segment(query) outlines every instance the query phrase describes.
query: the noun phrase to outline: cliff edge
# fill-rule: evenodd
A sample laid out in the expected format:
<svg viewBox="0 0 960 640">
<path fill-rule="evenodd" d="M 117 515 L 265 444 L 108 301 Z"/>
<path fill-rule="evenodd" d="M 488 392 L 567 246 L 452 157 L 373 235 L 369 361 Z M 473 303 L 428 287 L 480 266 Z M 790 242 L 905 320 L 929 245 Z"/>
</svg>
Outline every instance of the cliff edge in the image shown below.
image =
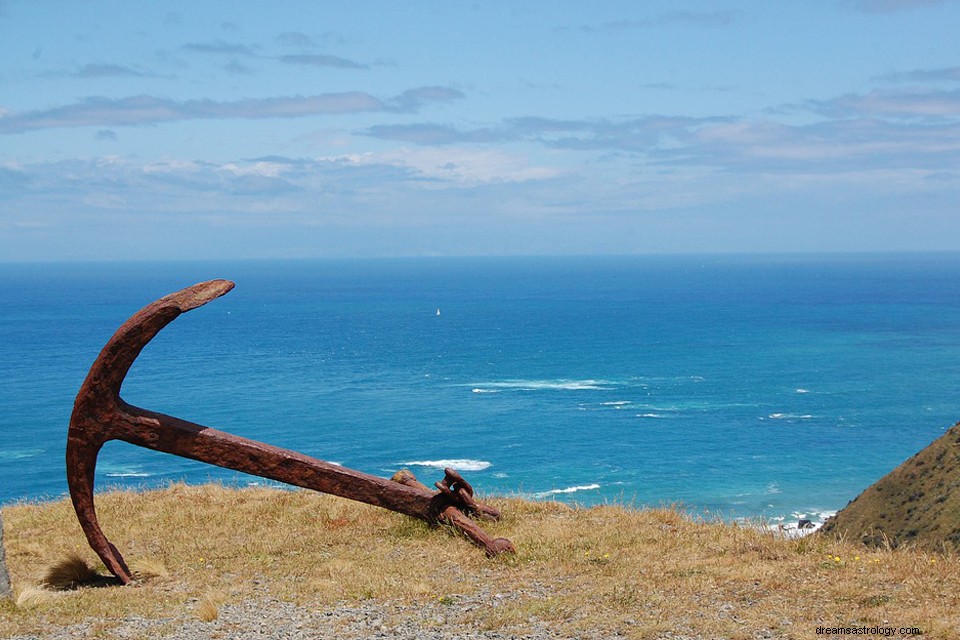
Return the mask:
<svg viewBox="0 0 960 640">
<path fill-rule="evenodd" d="M 908 545 L 931 549 L 952 548 L 960 551 L 960 422 L 952 427 L 942 436 L 872 485 L 824 524 L 820 535 L 844 535 L 850 540 L 859 540 L 870 546 L 881 546 L 888 543 L 894 547 Z"/>
</svg>

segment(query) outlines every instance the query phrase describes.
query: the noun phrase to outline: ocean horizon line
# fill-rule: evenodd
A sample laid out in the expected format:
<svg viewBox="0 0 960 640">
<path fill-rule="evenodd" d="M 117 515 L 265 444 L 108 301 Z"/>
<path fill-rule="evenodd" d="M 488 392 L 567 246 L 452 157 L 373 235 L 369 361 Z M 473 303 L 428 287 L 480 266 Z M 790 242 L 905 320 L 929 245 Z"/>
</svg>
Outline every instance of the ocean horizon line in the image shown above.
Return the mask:
<svg viewBox="0 0 960 640">
<path fill-rule="evenodd" d="M 124 264 L 150 265 L 157 264 L 221 263 L 279 263 L 370 262 L 468 260 L 536 260 L 671 259 L 702 258 L 706 259 L 743 258 L 770 259 L 827 259 L 953 257 L 960 258 L 960 249 L 938 249 L 928 250 L 906 249 L 878 249 L 880 250 L 752 251 L 606 253 L 534 253 L 420 254 L 370 255 L 232 256 L 197 257 L 193 256 L 132 258 L 88 258 L 0 260 L 0 267 L 20 265 L 101 265 Z"/>
</svg>

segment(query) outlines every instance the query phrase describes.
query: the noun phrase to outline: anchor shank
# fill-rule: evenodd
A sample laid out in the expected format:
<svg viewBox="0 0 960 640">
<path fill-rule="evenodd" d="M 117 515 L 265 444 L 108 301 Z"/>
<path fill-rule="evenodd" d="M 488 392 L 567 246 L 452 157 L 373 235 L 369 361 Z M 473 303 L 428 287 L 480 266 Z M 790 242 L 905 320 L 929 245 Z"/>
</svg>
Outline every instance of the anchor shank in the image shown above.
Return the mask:
<svg viewBox="0 0 960 640">
<path fill-rule="evenodd" d="M 296 452 L 228 433 L 163 414 L 128 406 L 121 428 L 117 430 L 116 437 L 129 443 L 269 479 L 382 507 L 430 522 L 435 521 L 437 498 L 431 492 L 401 485 L 382 478 L 337 465 Z"/>
</svg>

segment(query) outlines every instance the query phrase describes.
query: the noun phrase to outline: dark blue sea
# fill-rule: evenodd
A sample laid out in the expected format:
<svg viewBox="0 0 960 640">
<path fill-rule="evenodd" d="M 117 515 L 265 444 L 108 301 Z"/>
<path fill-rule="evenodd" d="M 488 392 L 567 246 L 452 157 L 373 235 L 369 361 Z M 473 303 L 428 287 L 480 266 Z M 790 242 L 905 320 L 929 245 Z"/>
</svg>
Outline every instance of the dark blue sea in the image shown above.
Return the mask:
<svg viewBox="0 0 960 640">
<path fill-rule="evenodd" d="M 458 467 L 480 492 L 592 504 L 677 505 L 710 517 L 819 518 L 839 508 L 960 419 L 960 254 L 885 255 L 506 258 L 160 263 L 0 264 L 0 364 L 0 502 L 56 498 L 65 494 L 64 445 L 74 396 L 103 344 L 123 321 L 150 301 L 198 281 L 225 277 L 238 283 L 234 292 L 175 320 L 144 350 L 126 379 L 123 395 L 127 402 L 383 476 L 407 466 L 429 485 L 442 477 L 442 466 Z M 262 480 L 113 441 L 101 453 L 96 486 L 146 488 L 181 480 L 245 485 Z"/>
</svg>

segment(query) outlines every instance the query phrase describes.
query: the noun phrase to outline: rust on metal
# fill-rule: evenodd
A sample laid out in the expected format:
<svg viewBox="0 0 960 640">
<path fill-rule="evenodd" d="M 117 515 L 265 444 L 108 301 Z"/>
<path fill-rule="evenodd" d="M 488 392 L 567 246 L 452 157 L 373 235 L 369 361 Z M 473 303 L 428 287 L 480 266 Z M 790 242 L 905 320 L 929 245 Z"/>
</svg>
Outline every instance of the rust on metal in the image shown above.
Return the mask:
<svg viewBox="0 0 960 640">
<path fill-rule="evenodd" d="M 504 538 L 493 538 L 471 520 L 467 515 L 473 515 L 490 520 L 497 520 L 501 517 L 499 511 L 493 507 L 479 503 L 474 500 L 472 487 L 453 469 L 446 467 L 444 479 L 435 485 L 440 492 L 434 495 L 447 497 L 448 502 L 438 516 L 438 521 L 455 527 L 478 546 L 484 548 L 488 557 L 493 557 L 503 552 L 515 553 L 515 549 L 510 541 Z M 404 469 L 396 473 L 390 480 L 426 492 L 430 491 L 427 487 L 418 481 L 413 473 Z M 470 494 L 465 497 L 460 495 L 460 490 Z"/>
<path fill-rule="evenodd" d="M 498 510 L 474 501 L 472 487 L 450 468 L 434 493 L 422 485 L 389 480 L 336 465 L 325 461 L 128 404 L 120 396 L 121 385 L 135 359 L 160 330 L 183 313 L 199 307 L 231 291 L 235 283 L 225 280 L 210 280 L 178 291 L 149 304 L 125 322 L 104 346 L 78 392 L 70 422 L 66 450 L 67 480 L 73 505 L 88 542 L 110 572 L 126 585 L 134 579 L 120 552 L 106 537 L 98 523 L 94 501 L 94 477 L 98 454 L 105 441 L 116 440 L 301 487 L 327 493 L 381 507 L 432 523 L 445 522 L 460 530 L 490 556 L 515 550 L 507 539 L 490 537 L 464 514 L 497 520 Z"/>
</svg>

